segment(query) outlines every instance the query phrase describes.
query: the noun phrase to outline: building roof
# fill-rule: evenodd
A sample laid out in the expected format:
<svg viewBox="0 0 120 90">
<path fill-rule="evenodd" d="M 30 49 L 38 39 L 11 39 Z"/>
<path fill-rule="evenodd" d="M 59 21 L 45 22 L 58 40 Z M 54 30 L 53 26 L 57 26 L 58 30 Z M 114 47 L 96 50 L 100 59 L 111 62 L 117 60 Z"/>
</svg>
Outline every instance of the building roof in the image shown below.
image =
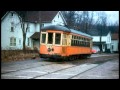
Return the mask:
<svg viewBox="0 0 120 90">
<path fill-rule="evenodd" d="M 114 33 L 113 35 L 112 33 L 112 40 L 118 40 L 119 38 L 119 37 L 118 33 Z"/>
<path fill-rule="evenodd" d="M 84 33 L 83 32 L 72 29 L 70 29 L 64 26 L 54 25 L 49 25 L 51 26 L 47 26 L 40 29 L 43 30 L 58 30 L 68 32 L 78 34 L 82 34 L 80 35 L 86 36 L 91 38 L 93 37 L 88 34 Z"/>
<path fill-rule="evenodd" d="M 51 23 L 51 22 L 57 14 L 58 13 L 59 13 L 63 20 L 66 26 L 67 24 L 67 23 L 61 11 L 27 11 L 25 18 L 25 21 L 28 22 L 36 23 L 40 23 L 40 21 L 43 23 Z M 17 14 L 15 11 L 6 11 L 8 12 L 4 12 L 4 14 L 2 16 L 1 20 L 3 20 L 9 12 L 11 12 Z"/>
<path fill-rule="evenodd" d="M 45 23 L 50 22 L 51 22 L 56 15 L 59 11 L 28 11 L 26 14 L 26 16 L 25 21 L 30 22 L 40 22 L 40 17 L 41 19 L 42 22 L 47 22 Z M 4 15 L 3 14 L 1 20 L 3 20 L 8 13 L 11 12 L 18 14 L 14 11 L 8 11 L 3 13 Z"/>
<path fill-rule="evenodd" d="M 67 23 L 64 15 L 62 11 L 59 11 L 59 13 L 61 16 L 65 24 L 66 26 L 67 24 Z"/>
<path fill-rule="evenodd" d="M 89 31 L 88 29 L 88 34 L 90 34 L 92 36 L 100 36 L 101 35 L 101 31 L 97 29 L 90 29 Z M 107 30 L 102 30 L 102 36 L 107 36 L 110 31 L 106 29 Z"/>
<path fill-rule="evenodd" d="M 2 15 L 1 20 L 2 20 L 10 13 L 18 14 L 14 11 L 5 11 L 7 12 L 3 12 Z"/>
<path fill-rule="evenodd" d="M 104 41 L 105 42 L 102 41 L 101 43 L 99 42 L 93 42 L 94 45 L 99 45 L 107 43 Z"/>
<path fill-rule="evenodd" d="M 1 21 L 2 19 L 5 15 L 7 12 L 8 11 L 5 11 L 1 12 Z"/>
<path fill-rule="evenodd" d="M 26 21 L 29 22 L 40 22 L 40 18 L 41 20 L 41 21 L 45 23 L 46 21 L 46 23 L 51 22 L 58 12 L 59 11 L 28 11 L 26 15 Z"/>
<path fill-rule="evenodd" d="M 40 32 L 36 32 L 29 38 L 35 39 L 39 39 L 40 37 Z"/>
</svg>

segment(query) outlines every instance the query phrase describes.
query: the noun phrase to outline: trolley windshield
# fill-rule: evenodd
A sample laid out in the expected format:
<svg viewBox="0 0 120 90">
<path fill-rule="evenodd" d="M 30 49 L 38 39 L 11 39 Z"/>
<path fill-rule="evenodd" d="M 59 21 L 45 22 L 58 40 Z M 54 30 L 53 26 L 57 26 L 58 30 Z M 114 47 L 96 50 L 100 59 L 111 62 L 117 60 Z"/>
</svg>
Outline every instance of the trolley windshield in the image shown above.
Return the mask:
<svg viewBox="0 0 120 90">
<path fill-rule="evenodd" d="M 48 33 L 48 40 L 47 44 L 53 44 L 53 33 Z"/>
<path fill-rule="evenodd" d="M 48 39 L 47 44 L 56 44 L 60 45 L 61 43 L 61 33 L 54 33 L 48 32 L 48 36 L 47 39 L 48 37 L 47 41 Z"/>
</svg>

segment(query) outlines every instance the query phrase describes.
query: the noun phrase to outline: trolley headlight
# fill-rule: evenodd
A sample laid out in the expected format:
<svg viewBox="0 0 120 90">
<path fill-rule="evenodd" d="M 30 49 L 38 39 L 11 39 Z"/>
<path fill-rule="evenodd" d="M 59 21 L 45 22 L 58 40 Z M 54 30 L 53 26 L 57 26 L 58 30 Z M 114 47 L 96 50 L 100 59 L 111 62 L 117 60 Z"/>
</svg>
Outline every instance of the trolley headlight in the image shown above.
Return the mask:
<svg viewBox="0 0 120 90">
<path fill-rule="evenodd" d="M 48 48 L 48 52 L 52 51 L 50 50 L 52 49 Z"/>
<path fill-rule="evenodd" d="M 54 51 L 53 47 L 51 50 Z"/>
<path fill-rule="evenodd" d="M 55 50 L 52 48 L 53 49 L 49 48 L 48 47 L 48 52 L 53 51 Z"/>
</svg>

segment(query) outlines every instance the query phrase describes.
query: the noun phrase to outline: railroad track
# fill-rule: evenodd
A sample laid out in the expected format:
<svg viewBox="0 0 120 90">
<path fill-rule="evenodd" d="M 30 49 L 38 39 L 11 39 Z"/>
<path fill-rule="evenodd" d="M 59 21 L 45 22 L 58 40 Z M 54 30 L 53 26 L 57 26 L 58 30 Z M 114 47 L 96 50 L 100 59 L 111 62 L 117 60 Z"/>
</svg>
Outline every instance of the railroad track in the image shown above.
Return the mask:
<svg viewBox="0 0 120 90">
<path fill-rule="evenodd" d="M 111 59 L 107 59 L 104 61 L 93 62 L 95 63 L 93 64 L 97 64 L 95 67 L 88 69 L 75 75 L 68 78 L 69 79 L 71 79 L 79 75 L 91 70 L 105 63 L 105 62 L 114 60 L 115 58 Z"/>
<path fill-rule="evenodd" d="M 119 57 L 114 57 L 110 56 L 106 57 L 105 56 L 100 58 L 98 57 L 94 57 L 93 59 L 93 57 L 89 59 L 83 60 L 77 60 L 69 61 L 59 62 L 55 62 L 47 64 L 44 64 L 39 66 L 39 64 L 35 66 L 33 65 L 32 67 L 22 68 L 24 69 L 19 69 L 12 71 L 1 73 L 3 76 L 9 73 L 12 73 L 26 70 L 30 70 L 34 68 L 34 69 L 37 68 L 43 68 L 49 66 L 49 67 L 54 65 L 55 64 L 59 65 L 60 63 L 61 67 L 64 63 L 65 65 L 69 64 L 73 64 L 71 66 L 57 69 L 52 71 L 48 71 L 44 73 L 41 75 L 37 75 L 33 77 L 28 78 L 31 79 L 35 79 L 46 76 L 52 74 L 56 74 L 54 75 L 62 74 L 59 72 L 63 72 L 69 70 L 69 69 L 80 68 L 82 64 L 84 64 L 89 63 L 93 65 L 93 66 L 76 74 L 71 74 L 67 73 L 64 75 L 71 75 L 66 79 L 71 79 L 83 73 L 95 68 L 100 65 L 104 63 L 105 62 L 113 60 Z M 65 74 L 63 73 L 62 73 L 63 75 Z M 34 70 L 33 73 L 35 72 Z"/>
<path fill-rule="evenodd" d="M 1 74 L 3 74 L 15 72 L 25 70 L 34 68 L 38 67 L 42 67 L 47 65 L 51 65 L 55 63 L 50 63 L 52 64 L 43 64 L 39 66 L 39 64 L 36 66 L 31 67 L 30 64 L 27 65 L 28 67 L 22 69 L 12 70 L 5 72 L 1 72 Z M 34 64 L 36 64 L 35 62 Z"/>
<path fill-rule="evenodd" d="M 82 71 L 83 71 L 77 74 L 74 75 L 74 74 L 70 74 L 70 75 L 73 75 L 70 77 L 66 79 L 71 79 L 83 73 L 87 72 L 88 71 L 93 69 L 103 64 L 104 63 L 108 61 L 114 60 L 115 58 L 112 58 L 112 59 L 105 59 L 105 61 L 99 61 L 97 62 L 98 61 L 94 62 L 94 64 L 97 64 L 97 65 L 94 65 L 93 67 L 87 69 Z M 80 66 L 80 65 L 76 65 L 71 67 L 65 68 L 53 72 L 49 72 L 43 75 L 39 75 L 31 78 L 31 79 L 39 79 L 39 77 L 42 77 L 50 74 L 61 74 L 58 72 L 66 70 Z M 97 64 L 98 62 L 99 64 Z M 64 74 L 67 75 L 67 74 Z M 69 74 L 68 74 L 69 75 Z M 43 79 L 44 79 L 44 78 Z"/>
</svg>

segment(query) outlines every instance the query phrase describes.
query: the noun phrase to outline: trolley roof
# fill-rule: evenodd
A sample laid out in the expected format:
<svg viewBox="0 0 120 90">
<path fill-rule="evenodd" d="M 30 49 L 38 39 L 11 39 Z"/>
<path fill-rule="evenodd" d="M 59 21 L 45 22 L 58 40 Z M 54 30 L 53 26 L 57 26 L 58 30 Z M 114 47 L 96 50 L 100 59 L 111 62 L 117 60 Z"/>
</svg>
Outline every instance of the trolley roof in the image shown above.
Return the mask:
<svg viewBox="0 0 120 90">
<path fill-rule="evenodd" d="M 85 36 L 92 38 L 92 36 L 88 34 L 84 33 L 83 32 L 72 29 L 70 29 L 72 33 L 79 34 Z"/>
<path fill-rule="evenodd" d="M 92 38 L 92 36 L 90 35 L 77 30 L 67 28 L 67 27 L 56 25 L 48 25 L 50 26 L 46 26 L 40 29 L 43 30 L 58 30 L 62 31 L 69 32 L 82 35 L 85 36 Z"/>
</svg>

